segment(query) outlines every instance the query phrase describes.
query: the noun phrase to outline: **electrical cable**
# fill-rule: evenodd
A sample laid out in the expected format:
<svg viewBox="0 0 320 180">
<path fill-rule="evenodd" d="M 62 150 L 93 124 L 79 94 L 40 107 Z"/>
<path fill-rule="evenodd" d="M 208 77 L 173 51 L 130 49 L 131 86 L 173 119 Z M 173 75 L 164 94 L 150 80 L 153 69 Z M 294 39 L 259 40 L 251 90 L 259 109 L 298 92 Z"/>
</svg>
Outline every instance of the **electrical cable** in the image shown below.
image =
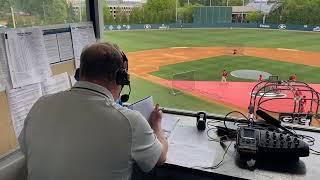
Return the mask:
<svg viewBox="0 0 320 180">
<path fill-rule="evenodd" d="M 215 169 L 219 168 L 222 164 L 229 149 L 233 142 L 232 140 L 229 145 L 227 147 L 223 155 L 221 160 L 220 161 L 220 162 L 213 166 L 209 167 L 201 167 L 204 169 Z"/>
<path fill-rule="evenodd" d="M 320 151 L 317 151 L 311 148 L 309 148 L 311 152 L 310 153 L 314 155 L 320 155 Z"/>
<path fill-rule="evenodd" d="M 207 133 L 207 138 L 208 136 L 209 141 L 220 142 L 220 139 L 215 138 L 210 135 L 210 132 L 216 130 L 218 130 L 217 126 L 215 124 L 220 122 L 222 121 L 216 120 L 210 120 L 212 121 L 207 121 L 207 125 L 208 129 L 206 133 Z"/>
<path fill-rule="evenodd" d="M 207 170 L 210 170 L 219 168 L 222 164 L 229 149 L 233 142 L 232 140 L 225 150 L 221 160 L 215 165 L 211 166 L 204 167 L 200 166 L 194 166 L 194 168 L 199 168 Z"/>
<path fill-rule="evenodd" d="M 225 128 L 226 129 L 218 128 L 220 127 L 215 125 L 220 122 L 222 121 L 218 120 L 215 120 L 207 121 L 207 125 L 208 129 L 207 132 L 207 136 L 210 142 L 211 141 L 223 143 L 229 141 L 230 141 L 230 143 L 225 150 L 224 154 L 223 154 L 222 158 L 216 165 L 208 167 L 204 167 L 196 166 L 196 167 L 204 169 L 215 169 L 219 168 L 222 164 L 229 149 L 232 144 L 236 139 L 236 136 L 237 132 L 228 128 L 226 124 L 226 119 L 227 121 L 228 116 L 234 113 L 238 113 L 243 116 L 247 121 L 248 119 L 248 124 L 250 124 L 250 120 L 242 113 L 238 111 L 231 111 L 224 117 L 223 121 Z M 222 136 L 219 138 L 215 138 L 210 135 L 210 132 L 214 130 L 220 130 L 225 132 L 226 134 Z M 237 123 L 236 120 L 235 123 Z M 242 124 L 244 123 L 239 123 Z"/>
<path fill-rule="evenodd" d="M 242 112 L 238 111 L 232 111 L 228 113 L 227 113 L 224 118 L 223 123 L 224 121 L 224 125 L 227 130 L 229 130 L 227 126 L 226 125 L 226 120 L 228 116 L 234 113 L 238 113 L 242 115 L 247 121 L 248 119 L 249 124 L 250 122 L 250 121 Z M 236 121 L 235 122 L 236 124 Z"/>
<path fill-rule="evenodd" d="M 228 113 L 224 117 L 223 121 L 219 120 L 213 120 L 207 121 L 207 128 L 208 126 L 207 134 L 208 140 L 211 141 L 223 143 L 229 141 L 230 141 L 230 143 L 225 150 L 221 160 L 215 165 L 214 166 L 206 167 L 194 166 L 200 168 L 207 170 L 219 168 L 222 164 L 229 149 L 232 144 L 236 139 L 237 132 L 228 128 L 226 124 L 226 119 L 227 121 L 228 116 L 234 113 L 237 113 L 241 115 L 248 121 L 247 125 L 251 126 L 258 129 L 267 129 L 268 131 L 268 128 L 261 125 L 255 124 L 253 120 L 249 121 L 251 120 L 248 118 L 242 113 L 238 111 L 232 111 Z M 293 129 L 289 129 L 285 127 L 283 127 L 294 134 L 309 145 L 309 147 L 313 146 L 316 138 L 306 135 L 297 134 Z M 210 135 L 210 132 L 215 131 L 213 130 L 220 131 L 224 131 L 225 135 L 224 135 L 219 138 L 215 138 Z M 310 153 L 314 155 L 320 155 L 320 151 L 315 150 L 311 148 L 308 149 L 310 149 Z M 223 122 L 225 128 L 224 129 L 219 126 L 215 124 L 222 122 Z M 236 125 L 239 127 L 245 123 L 240 123 Z M 238 120 L 235 120 L 234 124 L 236 124 Z M 274 131 L 280 131 L 276 129 L 275 129 Z"/>
<path fill-rule="evenodd" d="M 225 129 L 222 128 L 218 126 L 216 126 L 216 123 L 222 122 L 219 120 L 215 120 L 207 121 L 207 126 L 208 128 L 207 132 L 207 136 L 209 140 L 209 141 L 220 142 L 225 140 L 221 138 L 226 138 L 227 136 L 227 140 L 235 140 L 236 136 L 236 131 L 232 130 L 229 129 L 226 124 L 226 119 L 227 121 L 228 116 L 234 113 L 237 113 L 241 115 L 247 120 L 248 120 L 248 124 L 250 124 L 250 120 L 242 113 L 238 111 L 232 111 L 228 113 L 227 113 L 224 118 L 223 121 L 225 128 Z M 212 131 L 224 131 L 225 135 L 224 135 L 220 138 L 221 139 L 215 138 L 210 135 Z M 234 124 L 238 123 L 237 122 L 236 120 Z M 240 124 L 236 125 L 239 126 L 239 125 Z M 244 123 L 239 123 L 242 124 Z"/>
</svg>

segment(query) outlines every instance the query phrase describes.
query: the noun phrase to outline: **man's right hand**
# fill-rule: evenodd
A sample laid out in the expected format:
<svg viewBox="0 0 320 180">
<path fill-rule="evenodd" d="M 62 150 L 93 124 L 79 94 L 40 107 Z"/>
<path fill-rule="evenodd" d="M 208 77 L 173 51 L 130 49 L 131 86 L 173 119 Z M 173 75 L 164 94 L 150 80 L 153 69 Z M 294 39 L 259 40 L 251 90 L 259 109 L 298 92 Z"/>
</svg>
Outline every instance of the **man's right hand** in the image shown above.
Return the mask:
<svg viewBox="0 0 320 180">
<path fill-rule="evenodd" d="M 154 109 L 150 116 L 149 121 L 151 128 L 155 131 L 161 131 L 162 129 L 161 125 L 162 117 L 162 112 L 159 107 L 159 104 L 157 104 Z"/>
<path fill-rule="evenodd" d="M 151 127 L 154 131 L 157 137 L 157 138 L 160 142 L 162 146 L 162 152 L 157 164 L 157 165 L 161 165 L 165 163 L 168 150 L 168 143 L 166 138 L 162 130 L 161 124 L 162 118 L 162 112 L 159 107 L 159 105 L 158 103 L 155 107 L 154 111 L 152 112 L 150 116 L 149 121 Z"/>
</svg>

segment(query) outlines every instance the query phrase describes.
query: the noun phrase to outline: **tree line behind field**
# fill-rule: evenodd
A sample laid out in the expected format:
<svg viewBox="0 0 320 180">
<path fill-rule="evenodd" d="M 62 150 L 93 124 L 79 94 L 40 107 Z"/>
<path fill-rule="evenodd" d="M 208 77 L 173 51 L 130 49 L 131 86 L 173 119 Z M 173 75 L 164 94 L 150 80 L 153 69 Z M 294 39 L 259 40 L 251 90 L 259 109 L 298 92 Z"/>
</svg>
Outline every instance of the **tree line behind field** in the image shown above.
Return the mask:
<svg viewBox="0 0 320 180">
<path fill-rule="evenodd" d="M 176 22 L 176 6 L 178 11 L 177 15 L 178 22 L 189 23 L 193 23 L 193 8 L 201 6 L 210 6 L 210 0 L 189 0 L 189 4 L 187 0 L 179 0 L 176 5 L 176 0 L 147 0 L 147 3 L 140 7 L 136 7 L 132 10 L 131 15 L 122 10 L 120 7 L 116 9 L 117 15 L 115 19 L 109 11 L 109 7 L 107 3 L 104 6 L 104 18 L 105 24 L 132 24 L 167 23 L 172 23 Z M 211 6 L 226 6 L 226 0 L 211 0 Z M 242 5 L 242 0 L 228 0 L 228 6 L 235 6 Z M 250 0 L 245 0 L 246 3 Z"/>
<path fill-rule="evenodd" d="M 121 12 L 114 19 L 108 10 L 108 6 L 106 3 L 104 8 L 105 24 L 135 24 L 158 23 L 172 23 L 176 22 L 176 0 L 149 0 L 143 6 L 134 8 L 130 15 L 123 12 L 122 13 L 120 8 L 116 10 Z M 278 2 L 272 9 L 270 13 L 266 15 L 265 23 L 273 23 L 278 24 L 282 23 L 287 24 L 310 25 L 320 25 L 320 18 L 319 14 L 320 10 L 320 0 L 275 0 L 272 2 Z M 178 22 L 189 23 L 193 23 L 193 7 L 204 6 L 210 6 L 210 0 L 189 0 L 189 5 L 187 0 L 178 0 Z M 247 16 L 246 22 L 258 23 L 262 23 L 264 14 L 257 10 L 257 12 L 249 13 Z M 227 0 L 211 0 L 211 6 L 227 6 Z M 228 0 L 228 6 L 242 6 L 243 2 L 242 0 Z M 244 0 L 244 5 L 248 4 L 251 0 Z"/>
<path fill-rule="evenodd" d="M 76 9 L 70 2 L 69 4 L 67 0 L 0 0 L 0 24 L 6 25 L 9 27 L 13 27 L 13 18 L 12 14 L 14 14 L 15 22 L 18 27 L 22 27 L 42 25 L 71 23 L 74 22 L 86 21 L 86 12 L 85 1 L 79 1 L 80 3 Z"/>
<path fill-rule="evenodd" d="M 17 27 L 70 23 L 78 22 L 87 20 L 85 0 L 80 1 L 75 8 L 75 5 L 66 0 L 0 0 L 0 25 L 6 25 L 13 28 L 13 18 L 14 16 Z M 178 0 L 176 5 L 176 0 L 147 0 L 147 2 L 141 6 L 133 8 L 131 13 L 126 12 L 122 9 L 120 7 L 116 9 L 117 13 L 115 17 L 111 14 L 106 0 L 105 1 L 103 11 L 105 24 L 131 24 L 172 23 L 176 23 L 176 8 L 177 6 L 177 16 L 178 22 L 189 23 L 193 23 L 193 8 L 200 6 L 226 6 L 228 1 L 228 6 L 240 6 L 243 4 L 243 0 Z M 267 23 L 273 23 L 278 24 L 282 23 L 287 24 L 314 25 L 320 25 L 320 0 L 273 0 L 279 3 L 274 7 L 270 13 L 265 15 Z M 248 14 L 246 17 L 246 22 L 261 23 L 264 15 L 258 11 Z M 248 3 L 252 0 L 244 0 L 244 5 Z"/>
</svg>

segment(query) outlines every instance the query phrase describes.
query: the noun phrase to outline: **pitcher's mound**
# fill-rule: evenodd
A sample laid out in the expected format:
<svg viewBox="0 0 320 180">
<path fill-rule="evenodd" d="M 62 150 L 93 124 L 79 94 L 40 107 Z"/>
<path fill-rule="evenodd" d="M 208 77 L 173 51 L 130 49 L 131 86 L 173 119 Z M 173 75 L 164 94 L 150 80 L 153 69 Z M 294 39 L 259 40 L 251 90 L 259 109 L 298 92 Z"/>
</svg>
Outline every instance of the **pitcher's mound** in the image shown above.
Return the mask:
<svg viewBox="0 0 320 180">
<path fill-rule="evenodd" d="M 232 71 L 230 74 L 235 77 L 238 78 L 254 80 L 258 80 L 260 75 L 262 75 L 263 79 L 268 79 L 270 75 L 271 76 L 273 75 L 271 74 L 270 73 L 256 70 L 235 70 L 237 71 Z"/>
</svg>

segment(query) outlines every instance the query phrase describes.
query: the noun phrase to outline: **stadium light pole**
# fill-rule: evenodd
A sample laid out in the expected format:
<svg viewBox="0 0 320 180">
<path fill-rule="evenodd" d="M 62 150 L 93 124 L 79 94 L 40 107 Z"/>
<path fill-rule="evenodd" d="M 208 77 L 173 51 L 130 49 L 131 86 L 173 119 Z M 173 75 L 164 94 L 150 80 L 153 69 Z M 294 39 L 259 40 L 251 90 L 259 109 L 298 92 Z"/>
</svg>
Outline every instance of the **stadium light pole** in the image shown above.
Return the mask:
<svg viewBox="0 0 320 180">
<path fill-rule="evenodd" d="M 244 5 L 244 0 L 242 0 L 243 4 L 242 8 L 242 12 L 241 16 L 242 14 L 241 19 L 241 23 L 243 23 L 244 19 L 244 9 L 243 11 Z"/>
<path fill-rule="evenodd" d="M 13 26 L 14 30 L 16 27 L 16 23 L 15 18 L 14 11 L 12 6 L 10 6 L 11 14 Z"/>
<path fill-rule="evenodd" d="M 45 4 L 43 0 L 42 4 L 43 12 L 44 20 L 46 23 L 46 17 Z"/>
<path fill-rule="evenodd" d="M 176 0 L 176 22 L 178 22 L 178 0 Z"/>
<path fill-rule="evenodd" d="M 80 3 L 79 6 L 79 19 L 81 23 L 82 21 L 82 1 L 78 2 Z"/>
</svg>

